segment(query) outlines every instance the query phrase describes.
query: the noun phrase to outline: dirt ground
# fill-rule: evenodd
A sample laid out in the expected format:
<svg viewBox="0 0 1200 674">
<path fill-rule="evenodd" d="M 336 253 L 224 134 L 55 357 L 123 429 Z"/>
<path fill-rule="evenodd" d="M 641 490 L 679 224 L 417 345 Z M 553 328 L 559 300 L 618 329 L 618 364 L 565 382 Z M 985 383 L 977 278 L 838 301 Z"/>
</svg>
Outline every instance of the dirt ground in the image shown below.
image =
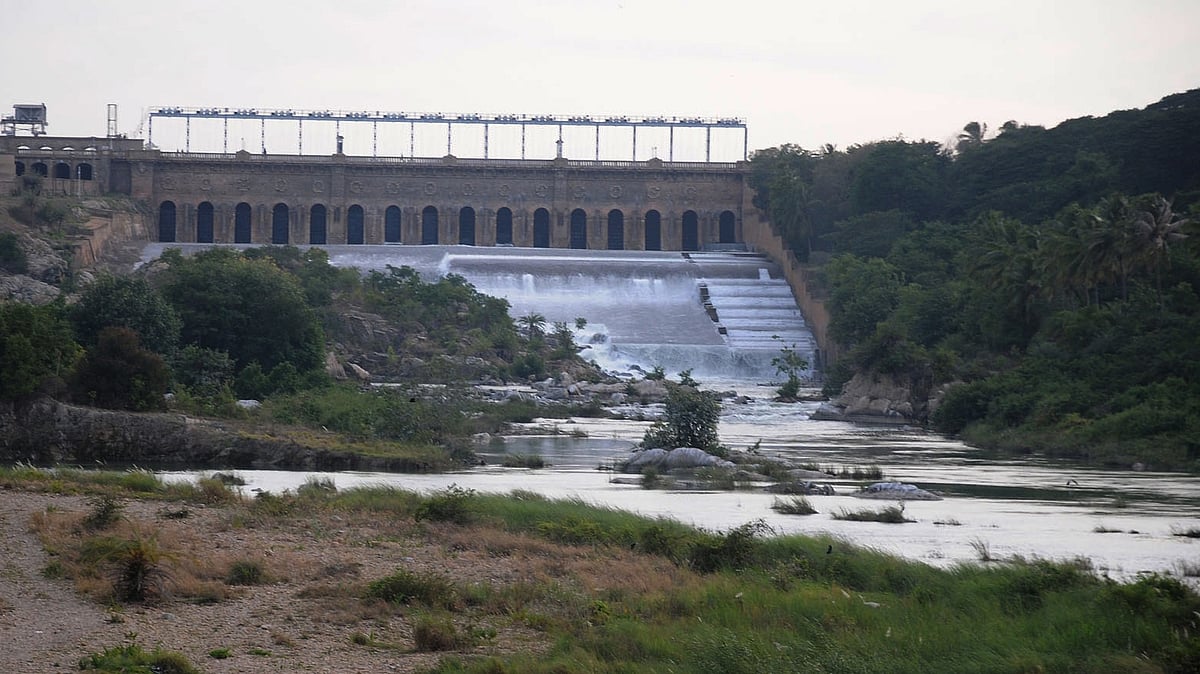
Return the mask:
<svg viewBox="0 0 1200 674">
<path fill-rule="evenodd" d="M 544 543 L 507 534 L 483 535 L 445 524 L 435 530 L 412 523 L 371 522 L 365 516 L 329 516 L 287 523 L 243 525 L 237 506 L 189 506 L 186 519 L 169 518 L 165 513 L 185 506 L 152 501 L 122 500 L 125 523 L 153 533 L 164 547 L 173 550 L 173 564 L 180 570 L 165 585 L 168 596 L 149 604 L 108 605 L 68 578 L 48 579 L 44 571 L 54 560 L 32 528 L 40 520 L 50 532 L 66 536 L 95 503 L 84 497 L 51 495 L 4 489 L 0 497 L 0 672 L 77 672 L 80 657 L 134 641 L 148 650 L 157 646 L 184 653 L 203 672 L 406 672 L 434 666 L 443 654 L 414 652 L 412 626 L 418 609 L 366 602 L 347 590 L 402 569 L 444 574 L 460 587 L 478 582 L 499 586 L 556 576 L 571 583 L 572 563 L 603 568 L 606 564 L 579 550 L 571 561 Z M 453 622 L 463 630 L 486 626 L 494 635 L 455 655 L 537 651 L 547 647 L 544 635 L 502 615 L 455 612 Z M 219 580 L 204 580 L 204 569 L 219 575 L 236 559 L 260 559 L 272 582 L 253 586 L 230 586 Z M 170 584 L 206 585 L 225 598 L 207 602 L 175 595 Z M 225 648 L 231 654 L 223 660 L 210 657 L 210 651 Z"/>
</svg>

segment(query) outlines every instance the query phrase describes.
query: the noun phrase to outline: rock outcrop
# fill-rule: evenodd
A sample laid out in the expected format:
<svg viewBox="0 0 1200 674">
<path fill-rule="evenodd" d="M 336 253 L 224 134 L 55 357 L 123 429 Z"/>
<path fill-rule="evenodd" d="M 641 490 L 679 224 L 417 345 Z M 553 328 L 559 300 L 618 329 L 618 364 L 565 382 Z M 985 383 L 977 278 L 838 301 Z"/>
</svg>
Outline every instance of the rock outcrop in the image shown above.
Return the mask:
<svg viewBox="0 0 1200 674">
<path fill-rule="evenodd" d="M 810 417 L 816 420 L 829 420 L 898 425 L 924 424 L 933 407 L 927 394 L 907 379 L 884 374 L 859 373 L 845 384 L 841 395 L 819 407 Z"/>
<path fill-rule="evenodd" d="M 319 470 L 324 471 L 359 470 L 418 472 L 432 469 L 411 460 L 370 456 L 303 445 L 295 440 L 258 431 L 250 434 L 224 422 L 198 419 L 175 413 L 134 413 L 75 406 L 44 398 L 18 409 L 7 406 L 0 409 L 0 462 L 29 462 L 39 465 L 69 464 L 86 466 L 107 465 L 133 465 L 166 469 L 203 467 L 241 469 Z"/>
<path fill-rule="evenodd" d="M 11 300 L 36 305 L 45 305 L 57 298 L 60 293 L 59 287 L 69 270 L 68 262 L 47 243 L 27 234 L 19 234 L 17 242 L 25 257 L 25 265 L 24 274 L 0 275 L 0 300 Z"/>
</svg>

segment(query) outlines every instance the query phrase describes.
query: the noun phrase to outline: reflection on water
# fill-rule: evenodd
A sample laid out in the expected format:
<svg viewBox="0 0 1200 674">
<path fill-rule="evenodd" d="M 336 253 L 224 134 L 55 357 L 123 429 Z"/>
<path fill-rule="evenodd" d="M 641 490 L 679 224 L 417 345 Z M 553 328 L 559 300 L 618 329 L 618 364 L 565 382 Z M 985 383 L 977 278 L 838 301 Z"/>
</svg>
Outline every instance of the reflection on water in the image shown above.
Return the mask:
<svg viewBox="0 0 1200 674">
<path fill-rule="evenodd" d="M 1184 560 L 1194 565 L 1200 558 L 1200 541 L 1171 534 L 1200 526 L 1200 479 L 1181 474 L 1122 472 L 1058 466 L 1029 458 L 1005 459 L 987 458 L 961 443 L 911 428 L 886 428 L 807 420 L 812 404 L 791 405 L 769 402 L 770 389 L 741 386 L 737 390 L 756 399 L 748 404 L 725 403 L 720 429 L 722 442 L 732 449 L 746 449 L 758 443 L 758 450 L 832 468 L 879 465 L 888 480 L 910 482 L 946 496 L 943 501 L 906 503 L 906 515 L 917 522 L 900 525 L 832 520 L 831 512 L 884 506 L 848 495 L 865 483 L 831 478 L 839 495 L 809 498 L 820 514 L 804 517 L 779 515 L 769 508 L 775 496 L 751 490 L 727 492 L 664 492 L 611 483 L 611 473 L 596 469 L 622 458 L 640 438 L 649 422 L 580 419 L 552 422 L 559 434 L 509 437 L 478 448 L 490 465 L 445 475 L 404 475 L 373 473 L 325 473 L 341 488 L 378 483 L 427 492 L 453 485 L 502 494 L 520 488 L 555 498 L 574 498 L 653 516 L 666 516 L 709 529 L 723 530 L 760 518 L 782 533 L 828 533 L 853 542 L 940 566 L 975 560 L 981 544 L 995 557 L 1015 555 L 1055 559 L 1090 558 L 1097 569 L 1119 579 L 1144 571 L 1174 572 Z M 307 473 L 243 470 L 249 489 L 292 490 L 305 481 Z M 500 468 L 499 463 L 505 453 L 541 455 L 551 466 L 537 470 Z M 171 473 L 169 477 L 190 478 L 195 474 Z"/>
</svg>

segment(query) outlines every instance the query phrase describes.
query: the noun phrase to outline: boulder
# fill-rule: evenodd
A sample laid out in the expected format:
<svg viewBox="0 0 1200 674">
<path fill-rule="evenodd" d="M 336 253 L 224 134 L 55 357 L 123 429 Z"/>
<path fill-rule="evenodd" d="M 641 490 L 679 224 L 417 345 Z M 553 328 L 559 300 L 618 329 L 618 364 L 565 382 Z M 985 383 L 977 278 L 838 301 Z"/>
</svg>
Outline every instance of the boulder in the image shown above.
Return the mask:
<svg viewBox="0 0 1200 674">
<path fill-rule="evenodd" d="M 860 498 L 887 500 L 925 500 L 929 501 L 942 500 L 942 497 L 911 484 L 895 482 L 877 482 L 854 494 Z"/>
<path fill-rule="evenodd" d="M 788 495 L 835 495 L 836 491 L 831 485 L 807 480 L 798 480 L 796 481 L 782 482 L 772 485 L 767 488 L 767 492 Z"/>
<path fill-rule="evenodd" d="M 688 469 L 704 467 L 734 468 L 734 464 L 697 448 L 683 447 L 670 450 L 655 448 L 635 452 L 633 456 L 624 466 L 624 472 L 638 473 L 649 467 L 665 471 L 680 469 Z"/>
<path fill-rule="evenodd" d="M 355 363 L 347 363 L 346 368 L 353 377 L 359 381 L 366 383 L 371 381 L 371 374 Z"/>
<path fill-rule="evenodd" d="M 332 351 L 326 353 L 325 362 L 325 372 L 331 377 L 338 380 L 344 380 L 348 377 L 345 369 L 337 359 L 336 355 Z"/>
</svg>

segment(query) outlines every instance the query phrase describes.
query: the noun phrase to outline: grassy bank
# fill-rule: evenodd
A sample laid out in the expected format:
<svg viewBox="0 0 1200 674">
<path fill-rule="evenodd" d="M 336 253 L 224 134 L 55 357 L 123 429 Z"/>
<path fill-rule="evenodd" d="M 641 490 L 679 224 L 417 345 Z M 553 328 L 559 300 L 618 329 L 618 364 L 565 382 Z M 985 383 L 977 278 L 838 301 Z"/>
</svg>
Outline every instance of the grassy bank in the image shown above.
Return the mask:
<svg viewBox="0 0 1200 674">
<path fill-rule="evenodd" d="M 317 604 L 322 615 L 346 616 L 344 641 L 385 654 L 439 652 L 429 671 L 458 672 L 1187 672 L 1200 670 L 1200 597 L 1172 578 L 1151 575 L 1129 585 L 1098 578 L 1083 565 L 1022 560 L 941 570 L 824 538 L 772 535 L 760 522 L 717 533 L 570 501 L 552 501 L 524 491 L 497 497 L 455 487 L 428 495 L 386 488 L 337 490 L 315 481 L 292 493 L 237 499 L 215 480 L 192 492 L 145 482 L 146 477 L 83 472 L 62 472 L 55 479 L 81 492 L 128 498 L 204 499 L 224 529 L 264 535 L 279 532 L 291 541 L 286 560 L 261 559 L 264 576 L 296 585 L 294 594 Z M 186 549 L 186 532 L 170 534 L 177 521 L 126 522 L 103 530 L 82 525 L 104 504 L 93 500 L 92 512 L 39 514 L 39 530 L 68 577 L 78 573 L 72 550 L 95 550 L 91 537 L 121 538 L 129 525 L 142 539 L 159 530 L 160 562 L 167 567 L 191 557 L 167 547 L 174 540 Z M 320 583 L 301 579 L 305 549 L 343 543 L 362 556 L 387 544 L 425 551 L 420 555 L 398 557 L 394 567 L 353 576 L 322 577 Z M 233 566 L 188 571 L 205 582 L 207 601 L 226 601 L 213 585 L 234 583 Z M 0 470 L 0 484 L 7 488 L 46 488 L 37 468 Z M 100 597 L 95 575 L 86 584 L 88 595 Z"/>
</svg>

